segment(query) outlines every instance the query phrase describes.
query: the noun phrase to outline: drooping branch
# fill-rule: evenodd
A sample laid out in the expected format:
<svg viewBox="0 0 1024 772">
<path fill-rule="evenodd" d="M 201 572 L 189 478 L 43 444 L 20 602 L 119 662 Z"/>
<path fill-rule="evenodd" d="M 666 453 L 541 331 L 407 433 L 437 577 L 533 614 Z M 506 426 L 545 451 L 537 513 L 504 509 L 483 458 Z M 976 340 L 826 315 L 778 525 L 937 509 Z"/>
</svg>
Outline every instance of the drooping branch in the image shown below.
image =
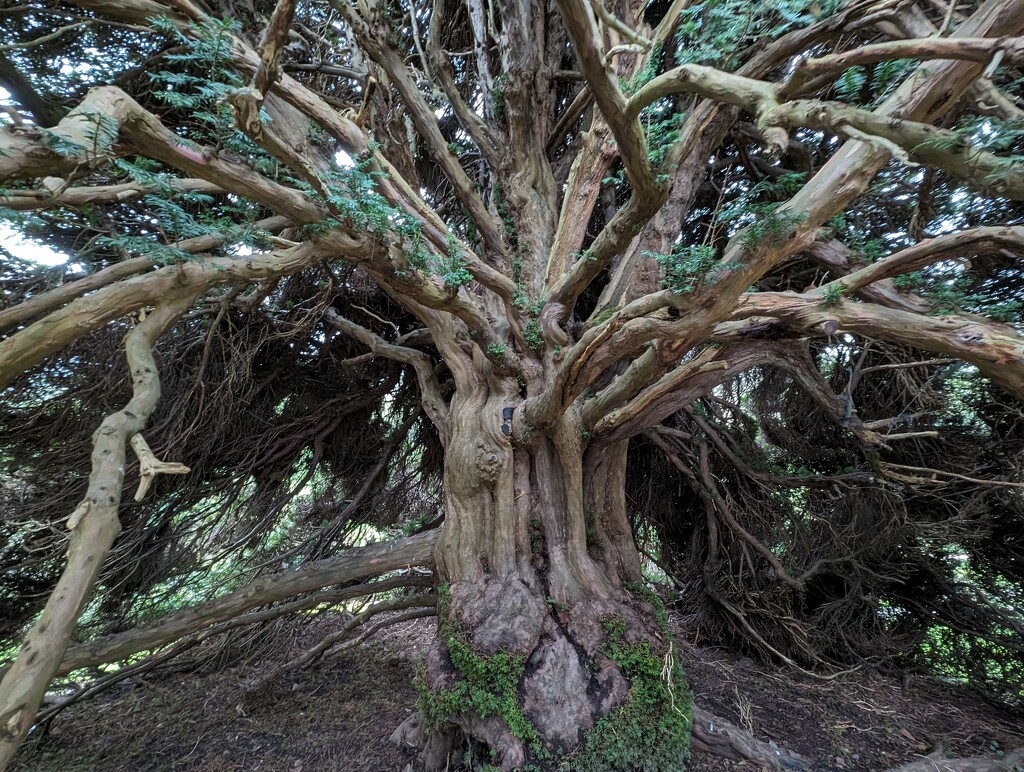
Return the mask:
<svg viewBox="0 0 1024 772">
<path fill-rule="evenodd" d="M 159 648 L 214 625 L 236 625 L 232 620 L 258 621 L 262 618 L 246 616 L 253 610 L 301 594 L 319 591 L 324 588 L 358 582 L 409 567 L 429 566 L 433 565 L 433 550 L 437 537 L 437 531 L 427 531 L 412 537 L 351 549 L 337 556 L 258 578 L 231 593 L 198 606 L 177 612 L 140 627 L 68 647 L 54 675 L 62 675 L 81 668 L 122 660 L 140 652 Z M 339 601 L 391 588 L 385 584 L 365 583 L 352 588 L 341 587 L 330 592 L 340 593 Z M 329 596 L 323 596 L 316 602 L 324 602 Z"/>
<path fill-rule="evenodd" d="M 47 126 L 55 125 L 63 116 L 65 111 L 56 105 L 52 104 L 45 94 L 39 92 L 22 72 L 15 65 L 4 52 L 0 49 L 0 82 L 25 109 L 29 111 L 37 124 Z"/>
<path fill-rule="evenodd" d="M 390 343 L 366 328 L 360 326 L 343 317 L 331 308 L 325 314 L 326 320 L 333 326 L 364 344 L 375 354 L 412 366 L 415 371 L 420 392 L 421 404 L 441 435 L 442 442 L 446 443 L 449 433 L 447 423 L 448 409 L 433 368 L 433 361 L 424 353 L 408 347 Z"/>
<path fill-rule="evenodd" d="M 120 529 L 118 514 L 124 475 L 127 439 L 142 430 L 160 398 L 160 386 L 152 350 L 155 340 L 195 301 L 196 293 L 192 288 L 179 289 L 167 294 L 158 307 L 126 337 L 125 349 L 133 385 L 133 397 L 125 407 L 105 419 L 95 434 L 90 478 L 86 495 L 69 519 L 70 537 L 66 566 L 51 594 L 41 615 L 30 630 L 15 661 L 0 683 L 0 768 L 5 768 L 32 724 L 38 707 L 50 680 L 56 673 L 81 612 L 90 598 L 104 561 Z"/>
<path fill-rule="evenodd" d="M 58 308 L 84 295 L 141 273 L 160 264 L 154 258 L 142 256 L 120 262 L 77 280 L 32 297 L 16 305 L 0 310 L 0 333 L 11 327 Z M 240 235 L 243 229 L 231 229 L 224 232 L 215 232 L 170 244 L 173 249 L 194 254 L 208 251 L 227 241 Z M 288 226 L 291 221 L 283 217 L 270 217 L 252 224 L 253 229 L 276 233 Z"/>
<path fill-rule="evenodd" d="M 154 670 L 207 640 L 243 627 L 267 623 L 286 615 L 330 607 L 358 598 L 394 590 L 429 587 L 435 582 L 431 574 L 412 574 L 335 589 L 328 589 L 306 595 L 296 600 L 277 604 L 264 609 L 233 616 L 220 623 L 211 624 L 198 631 L 185 636 L 170 645 L 99 678 L 86 683 L 79 689 L 40 711 L 37 717 L 38 724 L 47 721 L 66 708 L 83 699 L 90 698 L 124 680 Z"/>
<path fill-rule="evenodd" d="M 327 254 L 322 246 L 308 243 L 296 247 L 244 258 L 215 258 L 179 266 L 169 266 L 147 274 L 122 280 L 79 298 L 0 342 L 0 388 L 4 388 L 18 375 L 85 334 L 142 307 L 156 303 L 170 292 L 185 289 L 194 292 L 202 292 L 219 284 L 270 278 L 292 273 L 323 259 Z"/>
<path fill-rule="evenodd" d="M 437 602 L 436 594 L 430 592 L 378 601 L 357 614 L 338 630 L 327 635 L 317 644 L 280 667 L 266 674 L 250 687 L 250 691 L 259 691 L 281 676 L 298 669 L 306 667 L 328 654 L 331 649 L 340 644 L 348 644 L 347 648 L 355 646 L 366 640 L 379 629 L 376 625 L 364 631 L 359 628 L 378 614 L 418 608 L 422 611 L 400 615 L 393 619 L 400 621 L 434 615 Z M 358 637 L 354 637 L 356 633 L 361 633 Z"/>
</svg>

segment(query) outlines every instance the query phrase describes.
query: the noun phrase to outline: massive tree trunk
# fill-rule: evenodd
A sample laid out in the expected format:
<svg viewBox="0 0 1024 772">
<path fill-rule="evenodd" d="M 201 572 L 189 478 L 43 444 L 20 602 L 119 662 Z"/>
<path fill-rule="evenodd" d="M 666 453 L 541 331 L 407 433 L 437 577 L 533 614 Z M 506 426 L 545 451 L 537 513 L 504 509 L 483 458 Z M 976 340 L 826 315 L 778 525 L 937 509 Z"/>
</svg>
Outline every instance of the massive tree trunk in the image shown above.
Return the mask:
<svg viewBox="0 0 1024 772">
<path fill-rule="evenodd" d="M 193 46 L 189 68 L 210 67 L 233 108 L 248 162 L 223 146 L 222 128 L 190 126 L 199 97 L 186 92 L 195 75 L 164 82 L 181 103 L 158 115 L 117 86 L 99 86 L 48 131 L 32 125 L 0 132 L 0 178 L 32 184 L 0 199 L 16 209 L 134 199 L 145 187 L 108 168 L 113 158 L 140 156 L 175 170 L 178 189 L 222 191 L 218 212 L 236 217 L 233 199 L 251 202 L 267 225 L 290 236 L 273 242 L 278 250 L 239 257 L 180 258 L 236 238 L 217 221 L 189 218 L 201 235 L 176 241 L 175 266 L 145 255 L 111 266 L 72 288 L 43 294 L 0 316 L 0 327 L 27 324 L 0 343 L 0 388 L 83 336 L 178 290 L 200 294 L 322 269 L 330 278 L 308 326 L 320 318 L 380 356 L 410 367 L 445 450 L 445 524 L 435 554 L 441 584 L 439 635 L 422 669 L 420 707 L 429 730 L 423 753 L 430 766 L 443 767 L 462 738 L 502 768 L 554 767 L 567 756 L 572 769 L 682 768 L 691 731 L 690 701 L 656 597 L 645 589 L 624 499 L 627 439 L 649 429 L 716 386 L 755 366 L 796 361 L 773 337 L 868 336 L 961 358 L 1018 397 L 1024 396 L 1024 339 L 1015 329 L 962 314 L 928 317 L 929 303 L 874 284 L 932 265 L 969 242 L 1020 247 L 1021 233 L 1006 229 L 930 239 L 818 287 L 799 277 L 781 285 L 772 277 L 838 228 L 835 217 L 856 202 L 892 158 L 921 162 L 1013 201 L 1024 199 L 1015 164 L 929 122 L 957 119 L 950 111 L 983 72 L 1022 57 L 1006 40 L 1024 30 L 1024 0 L 987 0 L 947 38 L 924 26 L 911 40 L 808 59 L 876 22 L 892 28 L 905 14 L 862 1 L 763 41 L 736 71 L 672 58 L 686 5 L 568 0 L 498 4 L 468 0 L 459 12 L 441 3 L 409 4 L 409 31 L 390 3 L 333 1 L 342 39 L 315 41 L 360 69 L 360 87 L 322 95 L 281 71 L 282 53 L 301 2 L 277 0 L 271 21 L 239 37 L 189 0 L 74 0 L 74 5 L 124 27 L 159 18 Z M 76 510 L 68 573 L 0 688 L 0 767 L 27 731 L 116 533 L 124 444 L 145 415 L 133 410 L 128 424 L 97 447 L 115 473 L 102 478 L 104 532 L 91 538 L 98 511 Z M 705 213 L 699 194 L 710 159 L 751 168 L 751 152 L 774 179 L 797 177 L 785 154 L 806 143 L 798 128 L 844 138 L 837 150 L 823 139 L 799 191 L 758 192 L 760 171 Z M 831 102 L 831 82 L 846 66 L 912 55 L 926 61 L 867 108 Z M 801 381 L 841 424 L 877 445 L 878 435 L 852 423 L 852 377 L 844 400 L 827 390 L 810 357 L 800 357 Z M 351 277 L 374 279 L 391 310 L 366 311 Z M 193 616 L 169 619 L 149 642 L 192 630 Z M 308 347 L 327 362 L 335 355 L 318 329 Z M 108 175 L 96 188 L 68 187 L 84 172 Z M 381 128 L 400 113 L 408 119 L 394 143 Z M 337 149 L 360 161 L 345 169 L 330 162 Z M 453 64 L 454 51 L 468 47 L 475 65 Z M 229 50 L 230 69 L 200 57 Z M 314 150 L 313 130 L 330 139 L 327 155 Z M 756 141 L 743 139 L 742 114 L 754 121 Z M 359 268 L 338 282 L 331 261 Z M 20 98 L 41 121 L 47 111 L 30 96 Z M 416 19 L 430 24 L 421 42 Z M 262 303 L 273 286 L 253 290 Z M 386 317 L 401 306 L 402 325 Z"/>
<path fill-rule="evenodd" d="M 455 398 L 450 415 L 451 436 L 446 457 L 446 521 L 435 553 L 441 591 L 439 635 L 425 659 L 420 682 L 422 718 L 431 732 L 422 756 L 430 768 L 444 768 L 460 737 L 502 769 L 547 768 L 568 755 L 574 769 L 682 769 L 686 758 L 691 725 L 691 698 L 676 661 L 658 597 L 643 587 L 639 556 L 626 518 L 624 494 L 625 443 L 589 448 L 578 416 L 569 411 L 549 436 L 532 431 L 517 418 L 518 383 L 506 381 Z"/>
</svg>

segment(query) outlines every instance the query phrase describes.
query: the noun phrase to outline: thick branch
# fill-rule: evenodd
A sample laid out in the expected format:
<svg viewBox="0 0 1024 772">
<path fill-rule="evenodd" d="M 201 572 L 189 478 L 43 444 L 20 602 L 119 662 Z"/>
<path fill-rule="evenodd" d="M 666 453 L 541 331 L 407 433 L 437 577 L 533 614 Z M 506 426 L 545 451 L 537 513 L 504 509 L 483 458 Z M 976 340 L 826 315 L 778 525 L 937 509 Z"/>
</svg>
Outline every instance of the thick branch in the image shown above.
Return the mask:
<svg viewBox="0 0 1024 772">
<path fill-rule="evenodd" d="M 428 531 L 415 536 L 351 549 L 335 557 L 307 564 L 275 574 L 261 577 L 226 595 L 198 606 L 171 614 L 144 626 L 70 647 L 60 664 L 57 674 L 64 674 L 80 668 L 122 660 L 139 652 L 157 648 L 204 629 L 209 625 L 223 623 L 233 618 L 245 619 L 245 612 L 304 593 L 317 591 L 330 586 L 360 581 L 409 567 L 432 565 L 437 531 Z M 374 585 L 359 585 L 355 596 L 366 594 Z M 347 593 L 347 588 L 339 588 L 340 593 Z"/>
<path fill-rule="evenodd" d="M 805 333 L 825 334 L 826 330 L 839 330 L 869 336 L 951 356 L 974 365 L 984 374 L 1019 399 L 1024 399 L 1024 338 L 1011 327 L 958 316 L 932 317 L 866 303 L 843 300 L 828 302 L 815 292 L 806 294 L 790 293 L 757 293 L 747 297 L 737 311 L 735 318 L 758 316 L 779 319 L 792 329 Z"/>
<path fill-rule="evenodd" d="M 136 152 L 213 183 L 224 189 L 253 200 L 300 223 L 315 223 L 324 217 L 321 210 L 306 200 L 300 192 L 275 183 L 244 165 L 225 160 L 212 152 L 179 137 L 162 125 L 160 121 L 119 88 L 111 86 L 101 86 L 90 90 L 80 105 L 51 130 L 5 128 L 0 135 L 0 179 L 57 176 L 68 179 L 82 171 L 105 164 L 110 157 Z"/>
<path fill-rule="evenodd" d="M 820 57 L 803 59 L 798 63 L 789 79 L 781 88 L 779 94 L 783 98 L 800 93 L 801 87 L 814 78 L 825 75 L 837 75 L 848 68 L 903 58 L 926 60 L 941 59 L 952 59 L 988 63 L 997 52 L 1002 52 L 1002 61 L 1007 64 L 1018 64 L 1024 61 L 1024 39 L 1019 37 L 1005 38 L 957 38 L 930 37 L 917 39 L 906 39 L 866 45 L 852 50 Z"/>
<path fill-rule="evenodd" d="M 46 178 L 43 188 L 28 190 L 6 190 L 0 197 L 0 206 L 19 211 L 43 209 L 58 206 L 74 207 L 91 204 L 117 203 L 164 191 L 161 187 L 133 182 L 101 186 L 67 187 L 65 181 L 59 178 Z M 171 191 L 178 193 L 198 192 L 215 194 L 224 192 L 218 185 L 202 179 L 173 179 L 168 182 Z"/>
<path fill-rule="evenodd" d="M 0 52 L 0 82 L 25 109 L 29 111 L 37 124 L 43 126 L 52 126 L 58 123 L 66 111 L 50 103 L 43 94 L 40 94 L 29 80 L 1 50 Z"/>
<path fill-rule="evenodd" d="M 819 292 L 826 296 L 835 290 L 858 292 L 870 284 L 914 271 L 949 257 L 965 258 L 972 254 L 977 254 L 988 249 L 1024 255 L 1024 226 L 998 226 L 971 229 L 928 239 L 893 254 L 870 265 L 820 287 Z"/>
<path fill-rule="evenodd" d="M 90 598 L 105 558 L 120 530 L 118 515 L 124 474 L 127 439 L 141 430 L 160 398 L 160 386 L 152 351 L 155 340 L 193 303 L 196 292 L 178 289 L 167 296 L 163 303 L 126 337 L 125 348 L 133 383 L 133 396 L 125 408 L 106 417 L 94 437 L 91 472 L 86 496 L 69 518 L 68 526 L 71 531 L 66 566 L 40 616 L 27 635 L 17 658 L 0 683 L 0 769 L 5 768 L 31 726 L 46 688 L 57 671 L 80 614 Z"/>
<path fill-rule="evenodd" d="M 141 256 L 120 262 L 82 278 L 33 297 L 12 307 L 0 310 L 0 333 L 11 327 L 59 307 L 81 296 L 143 272 L 159 263 L 150 257 Z M 225 232 L 217 232 L 174 243 L 169 246 L 184 252 L 195 253 L 207 251 L 240 234 L 242 229 Z M 288 226 L 291 221 L 283 217 L 271 217 L 254 223 L 251 228 L 275 233 Z"/>
<path fill-rule="evenodd" d="M 322 259 L 328 254 L 321 246 L 308 243 L 294 248 L 242 258 L 216 258 L 178 266 L 170 266 L 112 284 L 74 301 L 0 342 L 0 389 L 4 388 L 21 373 L 39 363 L 83 335 L 133 311 L 158 302 L 169 293 L 184 290 L 200 293 L 216 285 L 269 278 L 293 273 Z"/>
<path fill-rule="evenodd" d="M 634 190 L 634 196 L 644 201 L 661 201 L 662 195 L 655 181 L 654 171 L 648 156 L 646 139 L 637 114 L 628 112 L 626 98 L 618 86 L 617 74 L 610 58 L 604 50 L 602 33 L 594 12 L 594 5 L 583 0 L 557 0 L 558 8 L 571 38 L 583 77 L 613 135 L 628 178 Z"/>
</svg>

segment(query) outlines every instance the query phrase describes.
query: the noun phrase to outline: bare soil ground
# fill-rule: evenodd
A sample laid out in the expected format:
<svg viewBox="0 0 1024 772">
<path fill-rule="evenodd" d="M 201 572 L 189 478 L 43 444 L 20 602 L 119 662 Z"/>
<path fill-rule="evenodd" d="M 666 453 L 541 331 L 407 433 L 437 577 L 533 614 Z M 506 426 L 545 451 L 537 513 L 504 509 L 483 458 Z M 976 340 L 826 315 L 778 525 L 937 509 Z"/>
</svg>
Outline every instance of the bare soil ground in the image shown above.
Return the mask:
<svg viewBox="0 0 1024 772">
<path fill-rule="evenodd" d="M 414 759 L 388 742 L 389 735 L 411 713 L 416 697 L 412 679 L 416 658 L 432 634 L 434 620 L 418 620 L 385 631 L 356 651 L 329 658 L 314 669 L 285 674 L 255 698 L 244 687 L 318 641 L 339 622 L 325 615 L 282 636 L 257 660 L 208 675 L 164 674 L 126 682 L 91 700 L 75 704 L 56 717 L 46 732 L 22 752 L 13 768 L 43 772 L 181 770 L 224 772 L 231 770 L 279 770 L 283 772 L 404 770 Z M 825 682 L 758 665 L 746 658 L 688 644 L 688 632 L 674 619 L 681 657 L 697 700 L 705 709 L 757 735 L 801 754 L 814 770 L 883 770 L 918 758 L 940 745 L 948 756 L 996 755 L 1001 751 L 1024 746 L 1024 716 L 1010 715 L 956 689 L 921 680 L 905 685 L 883 677 L 857 673 Z M 755 768 L 695 753 L 689 767 L 692 772 L 725 772 Z"/>
</svg>

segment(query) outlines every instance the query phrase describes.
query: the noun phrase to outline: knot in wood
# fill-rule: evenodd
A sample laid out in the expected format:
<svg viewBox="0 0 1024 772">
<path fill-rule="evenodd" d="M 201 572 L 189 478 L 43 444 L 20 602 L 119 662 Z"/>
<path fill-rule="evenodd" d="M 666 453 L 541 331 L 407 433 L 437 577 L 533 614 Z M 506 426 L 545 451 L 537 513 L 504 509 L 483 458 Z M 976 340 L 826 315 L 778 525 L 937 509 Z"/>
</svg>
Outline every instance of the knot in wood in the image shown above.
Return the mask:
<svg viewBox="0 0 1024 772">
<path fill-rule="evenodd" d="M 481 478 L 491 484 L 497 480 L 503 465 L 503 461 L 501 453 L 494 447 L 482 442 L 477 444 L 476 467 Z"/>
</svg>

